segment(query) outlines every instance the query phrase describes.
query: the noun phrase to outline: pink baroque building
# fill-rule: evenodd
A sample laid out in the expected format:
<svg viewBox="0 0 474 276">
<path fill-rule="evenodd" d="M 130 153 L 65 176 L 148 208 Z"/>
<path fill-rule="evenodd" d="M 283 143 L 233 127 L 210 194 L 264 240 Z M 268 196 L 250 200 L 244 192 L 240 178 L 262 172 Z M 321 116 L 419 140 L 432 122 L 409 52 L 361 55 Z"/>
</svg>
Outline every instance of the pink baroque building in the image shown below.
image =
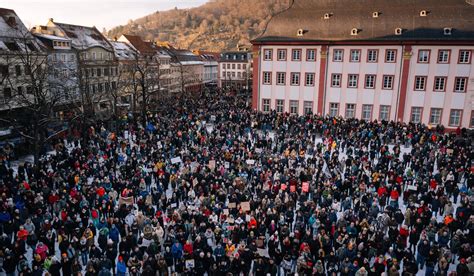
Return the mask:
<svg viewBox="0 0 474 276">
<path fill-rule="evenodd" d="M 369 120 L 390 120 L 420 123 L 433 126 L 443 125 L 447 128 L 474 127 L 474 60 L 474 1 L 458 0 L 426 0 L 422 1 L 396 0 L 317 0 L 293 0 L 289 8 L 271 19 L 264 33 L 253 41 L 253 109 L 265 112 L 273 111 L 300 114 L 311 113 Z"/>
</svg>

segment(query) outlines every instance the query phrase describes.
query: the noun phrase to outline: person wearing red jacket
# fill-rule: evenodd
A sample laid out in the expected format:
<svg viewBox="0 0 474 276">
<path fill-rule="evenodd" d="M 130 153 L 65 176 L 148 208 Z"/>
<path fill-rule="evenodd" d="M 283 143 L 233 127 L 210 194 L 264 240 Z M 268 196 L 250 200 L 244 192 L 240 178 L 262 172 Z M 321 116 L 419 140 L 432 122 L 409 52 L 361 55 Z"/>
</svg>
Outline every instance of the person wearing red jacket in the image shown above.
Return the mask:
<svg viewBox="0 0 474 276">
<path fill-rule="evenodd" d="M 400 235 L 403 246 L 406 247 L 407 245 L 407 239 L 409 235 L 409 231 L 407 226 L 405 225 L 404 225 L 400 228 L 399 232 L 399 236 Z"/>
<path fill-rule="evenodd" d="M 380 186 L 377 191 L 377 193 L 380 199 L 381 196 L 382 198 L 382 196 L 387 194 L 387 190 L 385 186 Z"/>
<path fill-rule="evenodd" d="M 29 234 L 27 230 L 22 226 L 21 227 L 20 225 L 19 230 L 17 233 L 17 239 L 20 240 L 26 241 Z"/>
<path fill-rule="evenodd" d="M 99 196 L 99 197 L 103 197 L 105 194 L 105 189 L 102 187 L 101 187 L 96 190 L 98 191 L 96 191 Z"/>
<path fill-rule="evenodd" d="M 188 240 L 185 244 L 183 248 L 184 252 L 189 255 L 192 255 L 193 253 L 193 246 L 192 242 Z"/>
<path fill-rule="evenodd" d="M 257 227 L 257 222 L 255 218 L 253 217 L 251 217 L 249 222 L 248 223 L 248 228 L 251 229 L 256 229 Z"/>
<path fill-rule="evenodd" d="M 398 208 L 398 204 L 399 194 L 397 190 L 398 189 L 393 189 L 390 193 L 390 205 L 395 208 Z"/>
</svg>

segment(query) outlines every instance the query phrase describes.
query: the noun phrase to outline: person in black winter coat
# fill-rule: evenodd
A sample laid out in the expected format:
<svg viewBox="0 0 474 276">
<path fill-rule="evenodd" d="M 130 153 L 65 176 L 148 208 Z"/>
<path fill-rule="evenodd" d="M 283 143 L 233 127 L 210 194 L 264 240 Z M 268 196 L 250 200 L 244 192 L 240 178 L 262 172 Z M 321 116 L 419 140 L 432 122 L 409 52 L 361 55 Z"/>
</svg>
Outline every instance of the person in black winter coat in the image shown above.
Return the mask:
<svg viewBox="0 0 474 276">
<path fill-rule="evenodd" d="M 71 259 L 69 259 L 66 253 L 63 253 L 62 255 L 61 264 L 63 275 L 72 275 L 72 263 Z"/>
<path fill-rule="evenodd" d="M 7 255 L 3 263 L 3 268 L 6 274 L 8 275 L 12 275 L 15 273 L 16 265 L 18 261 L 11 255 L 13 254 L 7 254 Z"/>
<path fill-rule="evenodd" d="M 470 275 L 470 272 L 468 266 L 466 265 L 466 261 L 465 259 L 461 259 L 459 264 L 457 265 L 456 270 L 457 276 L 466 276 Z"/>
<path fill-rule="evenodd" d="M 422 240 L 418 245 L 417 262 L 418 267 L 419 265 L 419 269 L 423 269 L 427 257 L 428 257 L 430 249 L 430 245 L 428 240 L 424 239 L 426 240 Z"/>
<path fill-rule="evenodd" d="M 51 276 L 60 276 L 61 274 L 61 263 L 54 257 L 53 256 L 53 260 L 51 265 L 49 269 L 49 272 Z"/>
</svg>

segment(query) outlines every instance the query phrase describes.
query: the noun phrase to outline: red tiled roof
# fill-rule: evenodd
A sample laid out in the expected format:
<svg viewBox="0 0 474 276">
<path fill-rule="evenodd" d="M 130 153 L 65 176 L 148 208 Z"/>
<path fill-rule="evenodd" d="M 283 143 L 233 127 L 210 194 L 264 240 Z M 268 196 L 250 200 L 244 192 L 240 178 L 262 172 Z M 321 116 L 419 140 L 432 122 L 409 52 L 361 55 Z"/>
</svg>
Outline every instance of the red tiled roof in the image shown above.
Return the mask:
<svg viewBox="0 0 474 276">
<path fill-rule="evenodd" d="M 132 46 L 140 52 L 143 53 L 155 53 L 155 50 L 152 43 L 150 42 L 143 41 L 141 37 L 140 36 L 124 34 L 124 37 L 129 41 Z"/>
</svg>

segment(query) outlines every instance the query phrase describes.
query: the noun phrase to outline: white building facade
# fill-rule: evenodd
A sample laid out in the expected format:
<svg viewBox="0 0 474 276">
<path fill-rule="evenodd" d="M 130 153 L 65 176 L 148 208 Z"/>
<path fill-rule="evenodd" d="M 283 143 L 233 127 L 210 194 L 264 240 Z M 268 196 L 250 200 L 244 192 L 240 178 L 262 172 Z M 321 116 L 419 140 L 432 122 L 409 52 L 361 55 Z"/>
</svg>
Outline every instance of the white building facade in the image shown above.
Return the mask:
<svg viewBox="0 0 474 276">
<path fill-rule="evenodd" d="M 365 11 L 349 13 L 350 1 L 339 1 L 337 5 L 347 5 L 341 12 L 347 11 L 347 15 L 339 19 L 338 6 L 306 0 L 297 0 L 289 10 L 271 20 L 266 33 L 254 41 L 254 61 L 253 108 L 263 112 L 275 111 L 296 114 L 310 113 L 368 120 L 403 121 L 435 126 L 442 125 L 448 128 L 473 127 L 474 83 L 474 65 L 472 58 L 474 51 L 474 27 L 468 17 L 474 14 L 474 6 L 460 0 L 443 7 L 436 7 L 436 1 L 428 1 L 425 7 L 428 13 L 418 6 L 405 5 L 405 16 L 414 17 L 415 27 L 410 29 L 403 21 L 392 22 L 391 12 L 396 13 L 400 8 L 385 12 L 390 6 L 371 7 L 368 3 Z M 289 23 L 288 18 L 304 18 L 307 13 L 308 18 L 296 24 Z M 456 15 L 456 24 L 448 17 Z M 309 10 L 313 13 L 313 18 L 309 17 Z M 314 17 L 315 13 L 320 14 L 321 18 Z"/>
<path fill-rule="evenodd" d="M 251 64 L 251 53 L 247 52 L 223 52 L 219 61 L 219 82 L 218 84 L 219 88 L 242 89 L 247 89 L 251 84 L 252 71 Z"/>
</svg>

